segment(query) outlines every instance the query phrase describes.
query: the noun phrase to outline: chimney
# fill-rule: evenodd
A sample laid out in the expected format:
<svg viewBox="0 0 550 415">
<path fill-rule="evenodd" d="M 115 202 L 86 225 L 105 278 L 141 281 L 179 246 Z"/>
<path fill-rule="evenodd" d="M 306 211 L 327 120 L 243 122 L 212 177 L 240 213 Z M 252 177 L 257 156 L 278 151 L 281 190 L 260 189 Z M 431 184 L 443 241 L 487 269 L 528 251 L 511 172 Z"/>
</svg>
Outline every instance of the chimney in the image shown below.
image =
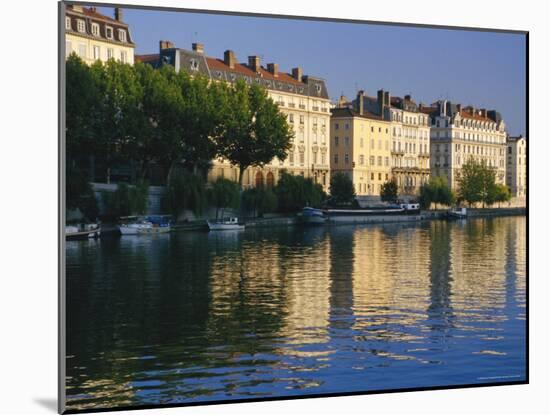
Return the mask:
<svg viewBox="0 0 550 415">
<path fill-rule="evenodd" d="M 386 107 L 389 107 L 390 105 L 390 95 L 389 91 L 385 91 L 384 94 L 384 103 Z"/>
<path fill-rule="evenodd" d="M 460 113 L 462 110 L 462 108 L 461 104 L 457 104 L 456 107 L 458 113 Z"/>
<path fill-rule="evenodd" d="M 411 101 L 411 95 L 409 94 L 407 95 L 405 95 L 404 98 L 405 101 Z"/>
<path fill-rule="evenodd" d="M 260 57 L 256 55 L 254 55 L 248 57 L 248 64 L 249 68 L 255 72 L 259 72 L 260 68 Z"/>
<path fill-rule="evenodd" d="M 294 67 L 296 68 L 292 68 L 292 77 L 301 82 L 302 80 L 302 68 L 300 67 Z"/>
<path fill-rule="evenodd" d="M 79 5 L 72 5 L 72 9 L 76 12 L 84 13 L 83 12 L 83 7 Z"/>
<path fill-rule="evenodd" d="M 200 43 L 192 43 L 192 50 L 199 54 L 203 54 L 204 52 L 204 44 Z"/>
<path fill-rule="evenodd" d="M 267 66 L 268 71 L 276 77 L 278 76 L 279 68 L 279 64 L 273 63 L 268 63 Z"/>
<path fill-rule="evenodd" d="M 235 53 L 231 50 L 226 50 L 224 53 L 224 63 L 232 69 L 236 68 L 235 67 L 236 59 Z"/>
<path fill-rule="evenodd" d="M 162 40 L 160 41 L 159 42 L 159 48 L 161 51 L 165 49 L 175 48 L 172 42 L 166 40 Z"/>
<path fill-rule="evenodd" d="M 357 94 L 357 106 L 359 114 L 362 115 L 364 114 L 364 92 L 363 90 L 359 90 Z"/>
<path fill-rule="evenodd" d="M 487 110 L 485 109 L 481 109 L 480 112 L 481 116 L 484 116 L 482 117 L 487 118 Z"/>
<path fill-rule="evenodd" d="M 379 113 L 382 117 L 384 110 L 384 90 L 382 89 L 377 91 L 377 100 Z"/>
<path fill-rule="evenodd" d="M 88 8 L 90 9 L 89 10 L 94 13 L 97 11 L 97 8 L 93 6 Z"/>
<path fill-rule="evenodd" d="M 116 21 L 122 22 L 123 18 L 123 9 L 118 7 L 114 9 L 114 17 Z"/>
</svg>

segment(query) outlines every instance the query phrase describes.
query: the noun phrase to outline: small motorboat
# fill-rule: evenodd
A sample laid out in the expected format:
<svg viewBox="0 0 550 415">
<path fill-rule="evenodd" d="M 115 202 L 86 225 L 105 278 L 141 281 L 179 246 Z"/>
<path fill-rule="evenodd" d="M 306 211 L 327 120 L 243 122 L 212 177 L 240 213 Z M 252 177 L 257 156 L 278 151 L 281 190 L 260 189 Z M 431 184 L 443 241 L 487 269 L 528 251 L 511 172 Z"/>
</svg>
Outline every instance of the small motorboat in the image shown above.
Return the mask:
<svg viewBox="0 0 550 415">
<path fill-rule="evenodd" d="M 304 207 L 302 211 L 298 216 L 298 220 L 300 224 L 307 225 L 322 225 L 326 223 L 328 219 L 323 210 L 310 207 Z"/>
<path fill-rule="evenodd" d="M 89 239 L 96 238 L 100 237 L 101 230 L 99 224 L 84 224 L 66 225 L 65 229 L 66 240 L 85 239 Z"/>
<path fill-rule="evenodd" d="M 233 230 L 245 230 L 245 224 L 239 224 L 238 218 L 234 217 L 225 218 L 220 220 L 214 221 L 206 220 L 210 231 Z"/>
<path fill-rule="evenodd" d="M 121 218 L 122 223 L 119 226 L 120 233 L 123 235 L 134 235 L 157 234 L 166 233 L 170 232 L 171 228 L 168 217 L 161 215 L 157 216 L 146 216 L 148 217 L 130 216 Z"/>
<path fill-rule="evenodd" d="M 447 218 L 450 219 L 466 219 L 467 217 L 467 209 L 462 207 L 463 208 L 456 208 L 452 209 L 447 212 Z"/>
</svg>

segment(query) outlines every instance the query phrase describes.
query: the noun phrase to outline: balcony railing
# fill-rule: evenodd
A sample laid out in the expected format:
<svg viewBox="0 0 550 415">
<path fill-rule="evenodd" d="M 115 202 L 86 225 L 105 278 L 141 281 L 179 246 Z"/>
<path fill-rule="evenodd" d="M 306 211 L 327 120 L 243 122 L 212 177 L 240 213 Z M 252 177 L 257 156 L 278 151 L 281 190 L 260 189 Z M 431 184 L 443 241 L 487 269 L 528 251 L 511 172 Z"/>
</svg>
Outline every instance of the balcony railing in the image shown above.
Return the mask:
<svg viewBox="0 0 550 415">
<path fill-rule="evenodd" d="M 312 109 L 314 111 L 319 111 L 319 107 L 317 106 L 313 106 Z"/>
<path fill-rule="evenodd" d="M 279 101 L 276 103 L 280 106 L 285 106 L 285 103 L 283 101 Z"/>
<path fill-rule="evenodd" d="M 300 104 L 299 107 L 301 109 L 305 109 L 306 108 L 305 104 Z"/>
<path fill-rule="evenodd" d="M 295 104 L 293 103 L 288 103 L 288 107 L 291 108 L 295 108 Z"/>
<path fill-rule="evenodd" d="M 404 151 L 402 150 L 391 150 L 391 154 L 394 155 L 404 155 Z"/>
</svg>

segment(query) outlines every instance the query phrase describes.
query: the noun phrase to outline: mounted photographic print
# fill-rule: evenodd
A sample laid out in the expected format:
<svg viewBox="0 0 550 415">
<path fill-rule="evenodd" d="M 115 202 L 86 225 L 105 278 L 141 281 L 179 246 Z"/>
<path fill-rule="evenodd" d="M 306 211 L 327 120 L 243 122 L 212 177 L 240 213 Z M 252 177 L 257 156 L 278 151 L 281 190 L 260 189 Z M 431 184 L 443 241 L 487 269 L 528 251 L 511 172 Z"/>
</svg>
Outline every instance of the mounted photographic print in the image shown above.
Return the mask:
<svg viewBox="0 0 550 415">
<path fill-rule="evenodd" d="M 527 350 L 527 201 L 528 125 L 527 32 L 177 9 L 61 2 L 59 6 L 60 144 L 60 346 L 59 412 L 67 413 L 496 385 L 528 383 Z"/>
</svg>

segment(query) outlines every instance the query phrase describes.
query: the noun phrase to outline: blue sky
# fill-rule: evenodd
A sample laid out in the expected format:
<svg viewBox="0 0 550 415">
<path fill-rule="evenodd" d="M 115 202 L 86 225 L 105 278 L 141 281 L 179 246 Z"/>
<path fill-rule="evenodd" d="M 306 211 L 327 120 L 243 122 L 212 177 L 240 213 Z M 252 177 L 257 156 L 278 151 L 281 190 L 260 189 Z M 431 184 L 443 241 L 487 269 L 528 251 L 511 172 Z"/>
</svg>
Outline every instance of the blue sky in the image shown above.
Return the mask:
<svg viewBox="0 0 550 415">
<path fill-rule="evenodd" d="M 295 66 L 301 66 L 305 73 L 326 79 L 330 97 L 335 100 L 343 93 L 349 98 L 355 96 L 357 89 L 363 89 L 370 95 L 376 95 L 377 89 L 384 88 L 394 96 L 412 95 L 415 101 L 428 104 L 438 99 L 446 98 L 458 103 L 501 111 L 511 135 L 525 134 L 526 127 L 525 62 L 525 35 L 482 32 L 402 27 L 382 25 L 305 21 L 271 18 L 248 17 L 129 9 L 124 9 L 124 21 L 128 23 L 135 42 L 137 54 L 157 53 L 159 40 L 171 40 L 177 47 L 190 49 L 192 41 L 204 43 L 206 55 L 221 58 L 225 49 L 234 50 L 240 62 L 245 62 L 248 55 L 260 55 L 264 65 L 270 62 L 280 63 L 280 70 L 288 72 Z M 112 16 L 112 9 L 100 8 L 100 12 Z"/>
</svg>

